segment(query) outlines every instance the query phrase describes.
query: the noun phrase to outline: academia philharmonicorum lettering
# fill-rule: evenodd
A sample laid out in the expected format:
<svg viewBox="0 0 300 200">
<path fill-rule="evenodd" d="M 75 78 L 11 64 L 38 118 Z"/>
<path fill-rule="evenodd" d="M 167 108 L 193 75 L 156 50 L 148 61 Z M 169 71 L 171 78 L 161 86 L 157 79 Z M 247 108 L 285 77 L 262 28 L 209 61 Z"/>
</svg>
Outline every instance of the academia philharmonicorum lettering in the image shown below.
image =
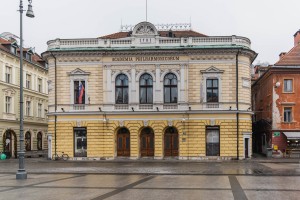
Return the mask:
<svg viewBox="0 0 300 200">
<path fill-rule="evenodd" d="M 250 66 L 257 54 L 251 49 L 249 39 L 237 36 L 219 37 L 207 36 L 189 29 L 164 31 L 158 29 L 152 24 L 148 22 L 140 22 L 130 31 L 124 31 L 93 39 L 56 39 L 48 42 L 48 50 L 42 54 L 49 64 L 49 131 L 52 154 L 56 153 L 65 152 L 73 159 L 115 159 L 119 157 L 127 157 L 131 159 L 137 159 L 144 157 L 159 159 L 170 157 L 181 159 L 240 159 L 250 157 L 252 153 L 251 142 L 252 138 L 250 84 Z"/>
<path fill-rule="evenodd" d="M 173 61 L 177 60 L 178 62 L 179 58 L 177 55 L 176 57 L 172 56 L 167 56 L 169 57 L 113 57 L 112 59 L 113 63 L 114 61 L 119 62 L 131 62 L 129 61 L 133 62 L 136 61 L 134 62 L 147 61 Z"/>
</svg>

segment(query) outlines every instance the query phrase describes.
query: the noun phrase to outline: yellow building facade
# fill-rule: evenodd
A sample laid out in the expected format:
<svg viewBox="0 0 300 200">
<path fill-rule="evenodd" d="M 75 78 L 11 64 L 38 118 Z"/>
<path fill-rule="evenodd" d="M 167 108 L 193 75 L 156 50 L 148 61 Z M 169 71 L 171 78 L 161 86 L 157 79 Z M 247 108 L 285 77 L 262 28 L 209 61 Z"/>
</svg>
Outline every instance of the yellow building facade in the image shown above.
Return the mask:
<svg viewBox="0 0 300 200">
<path fill-rule="evenodd" d="M 251 50 L 249 38 L 234 36 L 211 37 L 191 30 L 186 25 L 169 27 L 165 26 L 156 26 L 148 22 L 141 22 L 135 26 L 126 28 L 120 32 L 102 37 L 91 39 L 56 39 L 48 42 L 48 50 L 42 54 L 49 64 L 49 119 L 48 128 L 52 154 L 66 153 L 74 160 L 91 160 L 125 158 L 136 159 L 146 158 L 161 159 L 173 158 L 182 159 L 239 159 L 251 157 L 252 126 L 250 71 L 250 66 L 256 56 L 255 52 Z"/>
</svg>

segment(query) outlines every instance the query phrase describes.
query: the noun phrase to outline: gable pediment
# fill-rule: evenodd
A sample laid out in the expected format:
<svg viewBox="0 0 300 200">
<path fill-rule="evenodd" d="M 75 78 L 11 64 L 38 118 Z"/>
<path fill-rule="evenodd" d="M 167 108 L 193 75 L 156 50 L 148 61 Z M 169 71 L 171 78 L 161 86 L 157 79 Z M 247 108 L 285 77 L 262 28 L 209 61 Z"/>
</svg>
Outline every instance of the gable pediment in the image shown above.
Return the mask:
<svg viewBox="0 0 300 200">
<path fill-rule="evenodd" d="M 70 72 L 68 72 L 69 77 L 70 76 L 73 76 L 80 75 L 78 76 L 83 75 L 90 75 L 90 73 L 88 72 L 86 72 L 79 68 L 78 68 Z"/>
<path fill-rule="evenodd" d="M 3 89 L 3 92 L 5 96 L 13 96 L 17 93 L 16 92 L 13 88 L 7 88 Z"/>
<path fill-rule="evenodd" d="M 221 70 L 213 66 L 210 67 L 205 70 L 201 70 L 200 72 L 203 73 L 223 73 L 224 71 L 225 70 Z"/>
</svg>

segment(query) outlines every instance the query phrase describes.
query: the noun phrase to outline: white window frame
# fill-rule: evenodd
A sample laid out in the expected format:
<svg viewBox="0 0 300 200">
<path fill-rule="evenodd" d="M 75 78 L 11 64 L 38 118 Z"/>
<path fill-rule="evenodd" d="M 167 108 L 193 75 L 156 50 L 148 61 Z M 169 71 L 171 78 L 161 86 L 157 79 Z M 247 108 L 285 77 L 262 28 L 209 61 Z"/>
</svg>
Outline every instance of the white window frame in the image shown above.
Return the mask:
<svg viewBox="0 0 300 200">
<path fill-rule="evenodd" d="M 31 116 L 31 101 L 26 101 L 25 111 L 25 115 L 27 116 Z"/>
<path fill-rule="evenodd" d="M 72 104 L 71 108 L 69 109 L 73 110 L 74 108 L 73 106 L 75 102 L 74 101 L 74 82 L 77 81 L 85 81 L 85 104 L 81 104 L 84 105 L 86 105 L 90 103 L 88 93 L 88 76 L 91 74 L 88 72 L 86 72 L 78 68 L 74 70 L 73 71 L 68 73 L 70 78 L 70 104 Z"/>
<path fill-rule="evenodd" d="M 38 78 L 38 89 L 37 87 L 38 92 L 42 93 L 43 91 L 43 79 L 42 78 Z"/>
<path fill-rule="evenodd" d="M 43 104 L 42 103 L 38 103 L 38 105 L 37 109 L 38 107 L 37 112 L 37 116 L 38 118 L 42 118 L 43 114 L 42 109 L 43 111 Z"/>
<path fill-rule="evenodd" d="M 31 89 L 31 75 L 30 74 L 26 74 L 26 87 L 27 89 Z"/>
<path fill-rule="evenodd" d="M 292 93 L 294 89 L 293 84 L 293 79 L 291 79 L 285 78 L 283 82 L 284 84 L 283 83 L 284 88 L 283 86 L 283 92 L 286 93 Z M 290 87 L 291 90 L 285 90 L 289 88 L 286 87 L 288 86 L 288 82 L 290 82 L 291 89 Z M 287 84 L 285 84 L 286 82 L 287 80 Z"/>
<path fill-rule="evenodd" d="M 5 96 L 5 112 L 8 113 L 12 113 L 12 97 L 8 96 Z"/>
<path fill-rule="evenodd" d="M 8 83 L 12 83 L 12 67 L 8 66 L 5 66 L 5 82 Z"/>
</svg>

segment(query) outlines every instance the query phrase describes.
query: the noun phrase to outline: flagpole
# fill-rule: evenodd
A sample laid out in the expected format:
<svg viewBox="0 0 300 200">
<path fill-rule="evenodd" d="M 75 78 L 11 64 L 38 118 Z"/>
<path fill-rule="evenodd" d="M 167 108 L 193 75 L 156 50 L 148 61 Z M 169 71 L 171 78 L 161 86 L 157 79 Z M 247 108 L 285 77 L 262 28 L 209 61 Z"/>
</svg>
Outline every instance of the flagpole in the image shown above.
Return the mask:
<svg viewBox="0 0 300 200">
<path fill-rule="evenodd" d="M 148 21 L 147 18 L 147 0 L 146 1 L 146 23 Z"/>
</svg>

